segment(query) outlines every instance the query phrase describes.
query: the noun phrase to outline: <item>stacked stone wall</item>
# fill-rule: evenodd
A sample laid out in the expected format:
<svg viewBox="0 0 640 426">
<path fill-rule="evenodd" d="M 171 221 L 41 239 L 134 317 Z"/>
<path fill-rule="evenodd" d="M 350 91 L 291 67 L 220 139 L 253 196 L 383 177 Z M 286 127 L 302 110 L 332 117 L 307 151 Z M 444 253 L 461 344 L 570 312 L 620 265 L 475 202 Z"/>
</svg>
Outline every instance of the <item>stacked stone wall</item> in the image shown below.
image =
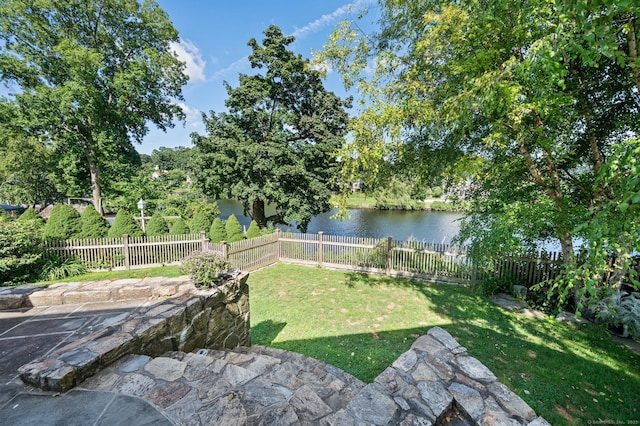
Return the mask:
<svg viewBox="0 0 640 426">
<path fill-rule="evenodd" d="M 251 345 L 250 332 L 249 293 L 247 282 L 248 273 L 243 273 L 227 281 L 223 286 L 210 289 L 196 289 L 191 283 L 185 282 L 177 286 L 175 280 L 169 284 L 181 290 L 179 294 L 137 309 L 121 321 L 60 348 L 49 354 L 19 368 L 20 377 L 26 383 L 45 390 L 65 391 L 127 354 L 139 354 L 157 356 L 169 351 L 191 351 L 197 348 L 232 349 L 239 346 Z M 113 283 L 104 282 L 99 286 L 94 286 L 93 291 L 113 295 Z M 32 294 L 34 300 L 48 300 L 53 294 Z M 48 290 L 56 293 L 56 297 L 66 294 L 60 287 Z"/>
</svg>

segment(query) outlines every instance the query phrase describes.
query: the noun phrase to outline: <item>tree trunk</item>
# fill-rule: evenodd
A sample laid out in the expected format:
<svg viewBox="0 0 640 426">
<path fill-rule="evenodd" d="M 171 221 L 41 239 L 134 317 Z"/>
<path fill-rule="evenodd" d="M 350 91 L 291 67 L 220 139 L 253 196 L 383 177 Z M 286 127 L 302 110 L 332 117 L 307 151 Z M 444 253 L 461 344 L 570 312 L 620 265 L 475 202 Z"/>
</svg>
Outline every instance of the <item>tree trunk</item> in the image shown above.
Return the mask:
<svg viewBox="0 0 640 426">
<path fill-rule="evenodd" d="M 267 219 L 265 215 L 265 204 L 263 200 L 257 200 L 253 202 L 252 209 L 252 217 L 256 222 L 259 228 L 263 229 L 267 227 Z"/>
<path fill-rule="evenodd" d="M 91 184 L 93 205 L 97 212 L 102 216 L 104 212 L 102 208 L 101 187 L 101 176 L 100 169 L 95 160 L 95 156 L 89 141 L 83 144 L 83 148 L 89 167 Z"/>
<path fill-rule="evenodd" d="M 631 61 L 631 67 L 635 84 L 637 89 L 640 90 L 640 65 L 638 62 L 639 58 L 638 47 L 638 42 L 636 28 L 636 20 L 634 16 L 632 16 L 628 23 L 627 42 L 629 50 L 629 54 Z"/>
</svg>

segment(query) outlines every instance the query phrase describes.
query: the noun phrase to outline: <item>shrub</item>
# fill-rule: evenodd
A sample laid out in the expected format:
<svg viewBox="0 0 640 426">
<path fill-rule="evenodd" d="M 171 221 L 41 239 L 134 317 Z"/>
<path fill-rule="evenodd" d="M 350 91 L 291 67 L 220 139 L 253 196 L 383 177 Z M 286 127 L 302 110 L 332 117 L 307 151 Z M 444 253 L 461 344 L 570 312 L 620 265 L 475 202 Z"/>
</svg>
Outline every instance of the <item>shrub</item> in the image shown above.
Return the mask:
<svg viewBox="0 0 640 426">
<path fill-rule="evenodd" d="M 43 238 L 46 240 L 63 240 L 78 237 L 82 230 L 80 215 L 72 205 L 58 204 L 53 207 L 50 216 L 43 229 Z"/>
<path fill-rule="evenodd" d="M 618 291 L 597 303 L 594 307 L 598 321 L 613 327 L 622 327 L 622 333 L 623 337 L 631 337 L 636 340 L 640 338 L 640 293 L 634 292 L 630 294 L 622 291 Z"/>
<path fill-rule="evenodd" d="M 189 228 L 194 235 L 201 231 L 208 232 L 211 227 L 211 223 L 213 222 L 213 218 L 218 215 L 218 206 L 214 204 L 205 203 L 197 207 L 193 214 L 193 218 L 189 224 Z"/>
<path fill-rule="evenodd" d="M 189 228 L 186 224 L 184 220 L 182 218 L 178 218 L 171 227 L 170 231 L 169 232 L 170 235 L 178 235 L 189 234 L 190 232 Z"/>
<path fill-rule="evenodd" d="M 89 205 L 83 212 L 80 218 L 81 220 L 81 231 L 79 235 L 80 238 L 102 238 L 107 236 L 109 229 L 109 224 L 95 209 L 93 205 Z"/>
<path fill-rule="evenodd" d="M 213 287 L 223 282 L 225 278 L 224 275 L 229 269 L 229 263 L 221 256 L 217 253 L 212 251 L 197 251 L 184 259 L 180 269 L 181 273 L 187 273 L 196 286 L 205 287 Z"/>
<path fill-rule="evenodd" d="M 0 208 L 0 223 L 3 222 L 8 222 L 12 221 L 12 219 L 10 215 L 2 208 Z"/>
<path fill-rule="evenodd" d="M 37 277 L 37 272 L 43 263 L 44 249 L 42 242 L 41 233 L 39 228 L 34 221 L 16 221 L 10 222 L 0 221 L 0 282 L 3 285 L 9 285 L 22 282 L 31 281 Z"/>
<path fill-rule="evenodd" d="M 119 210 L 115 218 L 114 222 L 110 229 L 109 228 L 108 237 L 113 238 L 119 238 L 126 234 L 133 237 L 142 236 L 143 234 L 142 230 L 139 226 L 135 220 L 132 215 L 125 210 Z"/>
<path fill-rule="evenodd" d="M 150 236 L 158 236 L 165 235 L 169 233 L 169 229 L 168 225 L 166 221 L 163 217 L 161 213 L 155 213 L 147 223 L 146 226 L 146 234 Z"/>
<path fill-rule="evenodd" d="M 222 241 L 226 240 L 226 232 L 224 224 L 220 218 L 215 218 L 211 226 L 209 233 L 209 237 L 211 242 L 215 243 L 219 243 Z"/>
<path fill-rule="evenodd" d="M 71 257 L 63 260 L 56 252 L 48 252 L 45 257 L 45 261 L 39 277 L 42 280 L 47 280 L 51 281 L 65 278 L 83 274 L 87 272 L 87 268 L 81 260 Z"/>
<path fill-rule="evenodd" d="M 42 226 L 44 225 L 44 221 L 42 217 L 32 208 L 29 208 L 23 213 L 18 217 L 18 220 L 23 222 L 26 221 L 35 221 L 35 222 L 38 226 Z"/>
<path fill-rule="evenodd" d="M 236 242 L 244 239 L 244 233 L 242 228 L 235 215 L 231 214 L 228 218 L 226 222 L 225 228 L 226 232 L 227 242 L 230 243 Z"/>
<path fill-rule="evenodd" d="M 262 235 L 262 233 L 256 221 L 252 220 L 246 234 L 246 238 L 248 239 L 258 237 Z"/>
</svg>

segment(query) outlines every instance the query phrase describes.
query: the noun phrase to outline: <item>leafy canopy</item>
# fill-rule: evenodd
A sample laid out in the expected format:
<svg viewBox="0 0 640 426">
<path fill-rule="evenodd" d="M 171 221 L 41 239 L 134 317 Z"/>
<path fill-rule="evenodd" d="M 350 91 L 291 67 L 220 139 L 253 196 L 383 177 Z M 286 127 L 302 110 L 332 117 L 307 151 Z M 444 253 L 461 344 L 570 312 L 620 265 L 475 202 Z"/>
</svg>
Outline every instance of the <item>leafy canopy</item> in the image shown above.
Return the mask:
<svg viewBox="0 0 640 426">
<path fill-rule="evenodd" d="M 470 214 L 462 226 L 460 239 L 471 244 L 471 253 L 481 265 L 488 266 L 505 254 L 524 253 L 550 237 L 560 241 L 565 265 L 575 267 L 574 237 L 592 238 L 595 234 L 579 224 L 590 222 L 595 209 L 619 198 L 618 190 L 599 178 L 611 152 L 639 131 L 637 99 L 640 88 L 640 65 L 637 42 L 639 6 L 637 2 L 585 1 L 553 2 L 526 0 L 513 7 L 513 1 L 463 2 L 444 0 L 381 0 L 378 33 L 364 35 L 355 21 L 343 22 L 317 60 L 328 61 L 345 77 L 345 85 L 357 88 L 365 97 L 362 112 L 352 123 L 353 140 L 343 148 L 343 182 L 356 173 L 372 180 L 388 171 L 379 169 L 385 160 L 415 176 L 444 172 L 466 183 L 473 198 Z M 577 300 L 579 283 L 565 283 L 566 294 Z M 431 159 L 438 159 L 447 167 L 438 167 Z M 629 252 L 630 245 L 619 249 Z"/>
<path fill-rule="evenodd" d="M 131 164 L 139 164 L 139 158 L 131 142 L 141 142 L 150 122 L 162 129 L 173 126 L 173 117 L 183 117 L 183 112 L 176 102 L 182 99 L 181 88 L 187 81 L 183 63 L 179 61 L 171 46 L 178 41 L 178 34 L 166 14 L 153 0 L 67 1 L 44 0 L 35 2 L 20 0 L 5 0 L 0 3 L 0 78 L 18 89 L 8 99 L 17 106 L 18 115 L 12 121 L 14 129 L 40 141 L 53 149 L 60 168 L 75 179 L 81 180 L 84 189 L 91 186 L 95 207 L 100 211 L 103 181 L 115 181 L 128 173 Z"/>
<path fill-rule="evenodd" d="M 198 184 L 206 194 L 214 197 L 223 196 L 237 198 L 261 228 L 266 228 L 267 222 L 278 223 L 296 222 L 299 228 L 305 229 L 312 216 L 328 210 L 331 191 L 330 183 L 336 169 L 335 153 L 342 143 L 348 120 L 347 114 L 344 109 L 350 107 L 350 100 L 344 101 L 324 88 L 319 73 L 310 66 L 309 61 L 287 49 L 295 38 L 283 34 L 277 26 L 269 26 L 261 46 L 254 38 L 248 42 L 253 51 L 249 57 L 252 68 L 264 71 L 255 75 L 240 74 L 238 87 L 234 88 L 225 83 L 228 95 L 226 103 L 229 112 L 219 113 L 212 112 L 204 117 L 207 135 L 192 134 L 193 141 L 199 151 L 194 169 Z M 276 212 L 268 217 L 265 212 L 266 203 L 275 205 Z"/>
</svg>

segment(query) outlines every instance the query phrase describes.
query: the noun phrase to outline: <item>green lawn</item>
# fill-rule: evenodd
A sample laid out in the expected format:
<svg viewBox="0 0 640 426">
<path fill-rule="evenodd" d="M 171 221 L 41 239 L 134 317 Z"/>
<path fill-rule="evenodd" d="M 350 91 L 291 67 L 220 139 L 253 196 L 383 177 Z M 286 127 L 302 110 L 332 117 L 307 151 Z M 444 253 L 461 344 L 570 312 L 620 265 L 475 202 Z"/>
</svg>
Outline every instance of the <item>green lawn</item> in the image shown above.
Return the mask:
<svg viewBox="0 0 640 426">
<path fill-rule="evenodd" d="M 96 272 L 91 272 L 75 276 L 52 281 L 42 281 L 36 284 L 52 284 L 62 282 L 82 282 L 87 281 L 110 280 L 133 278 L 158 277 L 177 277 L 183 275 L 179 271 L 179 266 L 163 266 L 159 267 L 125 270 Z"/>
<path fill-rule="evenodd" d="M 346 206 L 348 208 L 375 208 L 375 200 L 372 196 L 368 196 L 361 192 L 354 192 L 349 195 Z M 333 201 L 332 204 L 336 204 Z"/>
<path fill-rule="evenodd" d="M 604 330 L 595 326 L 558 323 L 550 318 L 543 320 L 530 318 L 501 309 L 477 293 L 474 289 L 458 286 L 428 284 L 412 281 L 280 264 L 252 274 L 249 279 L 251 308 L 252 342 L 298 352 L 337 366 L 366 382 L 370 382 L 431 327 L 438 325 L 450 332 L 470 353 L 494 371 L 498 378 L 526 401 L 552 424 L 585 424 L 589 421 L 627 421 L 640 420 L 640 356 L 614 343 Z"/>
</svg>

